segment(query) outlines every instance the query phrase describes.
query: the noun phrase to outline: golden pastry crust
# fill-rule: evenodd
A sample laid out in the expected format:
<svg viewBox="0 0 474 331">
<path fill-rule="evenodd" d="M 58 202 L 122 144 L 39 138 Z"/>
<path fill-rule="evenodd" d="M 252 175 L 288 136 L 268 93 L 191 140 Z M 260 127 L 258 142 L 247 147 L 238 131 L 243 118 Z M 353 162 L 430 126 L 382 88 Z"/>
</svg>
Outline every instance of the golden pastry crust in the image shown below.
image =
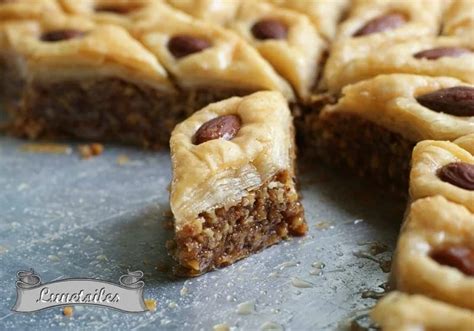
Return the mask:
<svg viewBox="0 0 474 331">
<path fill-rule="evenodd" d="M 474 164 L 474 156 L 469 152 L 460 147 L 454 143 L 442 141 L 430 141 L 422 141 L 414 148 L 412 159 L 412 165 L 410 177 L 410 198 L 414 200 L 430 196 L 441 195 L 451 201 L 463 205 L 474 213 L 474 191 L 470 191 L 441 180 L 438 176 L 439 170 L 445 165 L 456 162 L 462 162 Z M 474 151 L 474 142 L 470 141 L 470 149 Z"/>
<path fill-rule="evenodd" d="M 3 23 L 8 20 L 30 19 L 34 19 L 42 16 L 45 14 L 57 13 L 61 13 L 62 9 L 56 0 L 16 0 L 12 2 L 8 2 L 0 3 L 0 22 Z"/>
<path fill-rule="evenodd" d="M 196 87 L 213 87 L 240 88 L 250 90 L 278 90 L 291 100 L 294 96 L 291 88 L 260 55 L 257 51 L 250 46 L 236 34 L 216 25 L 197 20 L 164 4 L 157 4 L 155 9 L 149 13 L 151 15 L 137 24 L 134 33 L 149 50 L 156 55 L 180 86 L 185 88 Z M 168 45 L 173 36 L 183 35 L 200 38 L 209 42 L 211 46 L 202 50 L 180 58 L 175 57 L 171 52 Z"/>
<path fill-rule="evenodd" d="M 331 85 L 331 92 L 336 92 L 335 87 L 341 88 L 339 80 L 342 70 L 354 59 L 364 59 L 398 42 L 411 40 L 438 35 L 440 16 L 443 8 L 442 1 L 436 0 L 405 1 L 363 0 L 353 5 L 348 18 L 339 26 L 338 33 L 325 66 L 321 88 L 326 89 Z M 407 21 L 399 27 L 378 32 L 357 36 L 353 36 L 369 21 L 389 14 L 401 14 Z"/>
<path fill-rule="evenodd" d="M 427 139 L 440 140 L 453 140 L 470 133 L 474 133 L 474 117 L 462 117 L 433 111 L 423 106 L 417 102 L 416 97 L 420 95 L 455 86 L 470 86 L 454 78 L 421 76 L 405 74 L 393 74 L 389 75 L 383 75 L 351 85 L 345 87 L 342 91 L 343 95 L 335 105 L 328 105 L 322 110 L 321 117 L 337 112 L 353 114 L 376 124 L 386 129 L 399 134 L 410 141 L 416 142 Z"/>
<path fill-rule="evenodd" d="M 341 24 L 338 30 L 337 39 L 343 39 L 347 38 L 356 39 L 367 44 L 397 40 L 405 40 L 422 36 L 434 36 L 438 33 L 440 17 L 444 6 L 442 0 L 397 1 L 391 0 L 362 0 L 355 3 L 351 8 L 348 19 Z M 385 31 L 357 37 L 353 37 L 354 33 L 372 19 L 391 13 L 399 13 L 406 17 L 407 22 L 398 28 Z"/>
<path fill-rule="evenodd" d="M 279 92 L 258 92 L 243 98 L 236 97 L 212 104 L 197 112 L 174 129 L 170 142 L 173 168 L 173 179 L 171 185 L 170 205 L 176 220 L 176 231 L 180 231 L 184 225 L 193 222 L 199 223 L 198 214 L 220 207 L 233 205 L 245 196 L 249 190 L 256 188 L 280 171 L 293 169 L 293 138 L 291 128 L 291 115 L 285 98 Z M 238 115 L 242 123 L 238 134 L 231 140 L 216 139 L 197 145 L 193 144 L 193 136 L 201 125 L 214 118 L 229 114 Z"/>
<path fill-rule="evenodd" d="M 222 25 L 225 25 L 235 17 L 237 10 L 240 4 L 240 0 L 234 0 L 230 1 L 226 0 L 165 0 L 172 6 L 194 17 L 202 19 L 206 21 Z"/>
<path fill-rule="evenodd" d="M 460 308 L 419 295 L 409 295 L 398 292 L 392 292 L 380 300 L 371 312 L 372 319 L 381 327 L 382 331 L 411 331 L 415 330 L 422 331 L 433 331 L 437 330 L 450 331 L 471 331 L 474 324 L 474 315 L 472 311 Z"/>
<path fill-rule="evenodd" d="M 456 144 L 473 155 L 474 155 L 474 134 L 471 134 L 464 136 L 457 139 L 453 142 Z"/>
<path fill-rule="evenodd" d="M 235 19 L 230 26 L 259 51 L 262 56 L 272 64 L 276 71 L 290 82 L 300 98 L 306 99 L 310 96 L 318 75 L 319 65 L 323 53 L 325 49 L 325 43 L 307 17 L 303 15 L 293 11 L 276 7 L 268 3 L 260 3 L 253 1 L 246 1 L 244 0 Z M 287 38 L 276 39 L 278 38 L 261 39 L 257 38 L 252 32 L 253 26 L 264 20 L 274 20 L 287 28 Z"/>
<path fill-rule="evenodd" d="M 441 196 L 437 196 L 417 200 L 411 204 L 406 221 L 402 228 L 398 243 L 392 270 L 396 289 L 404 292 L 421 294 L 465 308 L 474 309 L 474 277 L 470 277 L 453 267 L 441 265 L 431 258 L 429 254 L 438 249 L 455 246 L 474 248 L 474 214 L 463 206 L 450 202 Z"/>
<path fill-rule="evenodd" d="M 154 4 L 163 0 L 79 0 L 58 0 L 68 14 L 87 17 L 92 20 L 99 23 L 114 24 L 119 25 L 129 30 L 133 29 L 134 24 L 144 18 L 153 7 Z"/>
<path fill-rule="evenodd" d="M 385 45 L 380 49 L 367 53 L 367 49 L 353 48 L 351 43 L 341 43 L 334 45 L 325 75 L 325 84 L 331 92 L 338 93 L 344 86 L 382 74 L 405 73 L 432 76 L 450 76 L 474 85 L 474 52 L 466 53 L 456 57 L 445 56 L 435 59 L 417 58 L 413 56 L 419 52 L 436 48 L 455 47 L 470 49 L 472 45 L 472 41 L 455 37 L 442 37 L 438 38 L 427 38 Z"/>
<path fill-rule="evenodd" d="M 268 0 L 282 7 L 288 8 L 299 12 L 308 16 L 321 34 L 327 39 L 330 40 L 335 37 L 338 23 L 344 12 L 347 8 L 349 1 L 345 0 L 329 0 L 307 1 L 281 0 Z"/>
<path fill-rule="evenodd" d="M 12 43 L 17 51 L 26 57 L 28 73 L 31 79 L 39 81 L 51 81 L 72 78 L 114 76 L 151 85 L 162 90 L 173 90 L 173 87 L 167 77 L 167 73 L 154 56 L 132 37 L 121 27 L 110 25 L 97 25 L 86 18 L 60 15 L 50 15 L 23 28 L 19 28 L 11 32 Z M 54 42 L 43 41 L 41 37 L 45 33 L 63 30 L 72 30 L 84 33 L 80 38 L 76 38 Z"/>
<path fill-rule="evenodd" d="M 471 0 L 451 0 L 451 5 L 444 15 L 443 29 L 442 32 L 445 35 L 454 35 L 466 37 L 472 41 L 474 37 L 474 15 L 473 4 Z"/>
</svg>

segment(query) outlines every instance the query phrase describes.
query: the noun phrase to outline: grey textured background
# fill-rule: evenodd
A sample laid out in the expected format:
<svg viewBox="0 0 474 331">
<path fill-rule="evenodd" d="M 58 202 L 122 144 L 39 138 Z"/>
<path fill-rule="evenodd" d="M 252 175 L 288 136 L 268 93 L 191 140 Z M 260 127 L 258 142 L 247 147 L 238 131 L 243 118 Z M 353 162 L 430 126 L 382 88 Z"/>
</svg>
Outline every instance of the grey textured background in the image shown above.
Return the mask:
<svg viewBox="0 0 474 331">
<path fill-rule="evenodd" d="M 356 179 L 349 179 L 318 164 L 304 165 L 300 171 L 301 190 L 310 230 L 306 237 L 292 240 L 270 248 L 231 266 L 193 279 L 175 279 L 169 271 L 170 261 L 166 254 L 165 243 L 172 234 L 169 228 L 170 216 L 167 187 L 170 180 L 170 163 L 168 152 L 152 153 L 131 148 L 106 145 L 104 155 L 88 160 L 81 160 L 77 153 L 75 144 L 69 144 L 72 152 L 67 154 L 30 153 L 22 150 L 25 141 L 0 136 L 0 329 L 95 329 L 212 330 L 215 325 L 224 323 L 236 330 L 255 330 L 281 327 L 285 330 L 328 330 L 343 329 L 375 303 L 374 299 L 364 297 L 370 291 L 382 291 L 378 286 L 385 282 L 387 275 L 381 267 L 390 258 L 404 209 L 404 204 Z M 145 297 L 157 300 L 157 311 L 140 314 L 126 314 L 105 308 L 76 306 L 73 317 L 63 317 L 61 307 L 30 314 L 17 314 L 10 311 L 15 299 L 15 278 L 17 270 L 33 268 L 41 275 L 43 282 L 69 277 L 94 277 L 115 282 L 128 269 L 145 271 Z M 371 242 L 388 245 L 389 251 L 365 257 L 364 253 L 370 253 Z M 117 162 L 119 155 L 126 155 L 130 161 L 124 164 Z M 311 265 L 326 264 L 321 274 Z M 248 314 L 243 314 L 250 306 L 256 307 Z"/>
</svg>

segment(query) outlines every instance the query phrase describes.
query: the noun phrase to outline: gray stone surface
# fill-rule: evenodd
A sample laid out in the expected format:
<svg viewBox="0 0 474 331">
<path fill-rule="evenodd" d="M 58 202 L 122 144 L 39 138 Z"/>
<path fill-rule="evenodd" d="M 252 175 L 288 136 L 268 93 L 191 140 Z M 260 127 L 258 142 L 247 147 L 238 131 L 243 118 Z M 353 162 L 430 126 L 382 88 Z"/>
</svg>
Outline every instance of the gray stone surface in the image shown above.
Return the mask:
<svg viewBox="0 0 474 331">
<path fill-rule="evenodd" d="M 152 153 L 124 147 L 106 146 L 104 155 L 88 160 L 80 160 L 73 143 L 71 154 L 32 153 L 21 150 L 26 141 L 0 137 L 0 329 L 94 329 L 212 330 L 214 325 L 225 324 L 238 330 L 256 330 L 280 326 L 285 330 L 342 330 L 354 318 L 373 305 L 376 300 L 362 297 L 367 290 L 380 291 L 379 285 L 386 281 L 387 275 L 381 268 L 393 249 L 403 211 L 404 204 L 356 179 L 348 179 L 317 164 L 305 165 L 300 172 L 301 189 L 310 231 L 306 237 L 292 240 L 270 248 L 231 266 L 193 279 L 174 278 L 168 269 L 171 260 L 166 255 L 165 242 L 172 234 L 166 225 L 170 222 L 167 189 L 170 178 L 170 165 L 168 152 Z M 17 270 L 34 268 L 44 282 L 62 278 L 93 277 L 116 282 L 127 269 L 145 271 L 145 297 L 157 300 L 157 311 L 138 314 L 128 314 L 105 308 L 76 306 L 73 317 L 63 317 L 61 308 L 26 314 L 11 313 L 15 298 L 15 279 Z M 387 251 L 368 258 L 362 252 L 369 252 L 373 242 L 389 246 Z M 116 159 L 125 154 L 130 161 L 121 165 Z M 318 267 L 322 262 L 325 266 L 320 273 Z"/>
</svg>

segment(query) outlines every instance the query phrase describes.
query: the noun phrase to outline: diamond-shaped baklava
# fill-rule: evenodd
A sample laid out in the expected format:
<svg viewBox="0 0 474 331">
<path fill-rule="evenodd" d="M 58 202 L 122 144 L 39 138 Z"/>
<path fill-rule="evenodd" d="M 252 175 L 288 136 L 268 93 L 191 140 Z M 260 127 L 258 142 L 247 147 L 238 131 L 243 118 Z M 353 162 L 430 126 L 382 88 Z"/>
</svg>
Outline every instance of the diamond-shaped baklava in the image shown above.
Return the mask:
<svg viewBox="0 0 474 331">
<path fill-rule="evenodd" d="M 196 275 L 231 263 L 265 247 L 276 243 L 290 235 L 303 235 L 307 230 L 303 210 L 294 183 L 294 161 L 295 155 L 294 134 L 291 115 L 285 98 L 279 92 L 259 92 L 243 98 L 236 97 L 212 104 L 197 112 L 176 127 L 172 134 L 170 144 L 173 169 L 173 179 L 171 185 L 170 203 L 175 219 L 176 245 L 171 249 L 185 274 Z"/>
<path fill-rule="evenodd" d="M 267 3 L 243 0 L 235 19 L 230 23 L 230 27 L 236 31 L 247 41 L 260 52 L 263 57 L 273 66 L 278 73 L 291 83 L 298 96 L 303 100 L 308 99 L 316 83 L 322 56 L 325 49 L 325 43 L 307 16 L 287 9 L 277 7 Z"/>
<path fill-rule="evenodd" d="M 195 19 L 164 4 L 157 4 L 155 9 L 149 13 L 148 17 L 137 24 L 133 33 L 160 61 L 170 73 L 173 79 L 181 89 L 189 91 L 189 96 L 198 99 L 194 108 L 198 109 L 211 102 L 233 96 L 246 94 L 260 90 L 279 90 L 289 99 L 293 99 L 293 92 L 288 83 L 280 77 L 266 61 L 261 57 L 259 53 L 236 34 L 230 31 L 209 23 Z"/>
<path fill-rule="evenodd" d="M 438 34 L 441 14 L 444 7 L 442 0 L 397 1 L 363 0 L 355 3 L 352 8 L 347 19 L 340 25 L 337 37 L 331 49 L 325 68 L 321 86 L 333 93 L 338 93 L 340 88 L 339 79 L 351 62 L 360 59 L 364 60 L 369 57 L 384 51 L 388 47 L 398 42 L 418 39 L 424 37 L 434 37 Z M 374 75 L 378 74 L 375 70 Z"/>
<path fill-rule="evenodd" d="M 392 268 L 392 276 L 394 285 L 396 289 L 404 292 L 421 294 L 462 307 L 474 309 L 474 214 L 464 206 L 450 201 L 440 195 L 416 200 L 409 208 L 407 217 L 401 231 Z"/>
<path fill-rule="evenodd" d="M 333 57 L 328 65 L 329 72 L 324 79 L 329 90 L 335 93 L 341 90 L 344 86 L 382 74 L 405 73 L 433 76 L 450 76 L 474 85 L 474 53 L 472 40 L 455 37 L 444 37 L 434 38 L 430 37 L 384 45 L 379 49 L 368 52 L 366 48 L 351 48 L 345 43 L 336 44 L 332 50 Z M 338 55 L 342 61 L 334 61 Z"/>
<path fill-rule="evenodd" d="M 21 107 L 13 113 L 15 121 L 14 129 L 17 133 L 31 137 L 43 135 L 71 135 L 79 138 L 105 140 L 113 140 L 153 147 L 160 145 L 165 145 L 174 124 L 184 118 L 183 107 L 176 99 L 175 89 L 168 79 L 166 72 L 153 55 L 149 52 L 125 30 L 119 26 L 107 25 L 98 25 L 84 18 L 59 15 L 53 15 L 36 22 L 33 27 L 17 28 L 12 33 L 12 39 L 17 50 L 25 57 L 27 74 L 27 85 L 24 92 Z"/>
<path fill-rule="evenodd" d="M 433 141 L 429 140 L 420 142 L 415 148 L 413 152 L 410 180 L 410 198 L 414 200 L 430 196 L 441 195 L 449 200 L 463 205 L 474 213 L 474 156 L 468 151 L 460 147 L 455 143 L 444 141 Z M 474 151 L 474 141 L 470 140 L 470 149 Z M 464 138 L 461 143 L 466 140 Z"/>
<path fill-rule="evenodd" d="M 410 331 L 414 330 L 421 331 L 431 331 L 435 330 L 450 331 L 472 331 L 474 324 L 474 315 L 472 311 L 454 306 L 419 295 L 410 295 L 397 292 L 393 292 L 381 299 L 371 313 L 371 316 L 381 329 L 381 331 Z"/>
<path fill-rule="evenodd" d="M 0 105 L 9 108 L 19 101 L 21 93 L 23 89 L 25 77 L 24 59 L 13 47 L 11 38 L 17 26 L 24 25 L 30 26 L 30 20 L 36 19 L 46 14 L 56 13 L 61 13 L 61 9 L 56 0 L 15 0 L 13 1 L 0 1 Z"/>
<path fill-rule="evenodd" d="M 306 124 L 312 134 L 307 134 L 305 144 L 307 153 L 313 152 L 334 164 L 343 165 L 362 175 L 369 175 L 380 182 L 396 186 L 398 191 L 404 191 L 408 183 L 409 163 L 412 149 L 417 142 L 428 139 L 443 140 L 454 140 L 466 134 L 474 133 L 474 87 L 453 78 L 443 77 L 433 77 L 403 74 L 382 75 L 348 86 L 343 89 L 341 98 L 333 105 L 328 105 L 318 114 L 313 114 Z"/>
</svg>

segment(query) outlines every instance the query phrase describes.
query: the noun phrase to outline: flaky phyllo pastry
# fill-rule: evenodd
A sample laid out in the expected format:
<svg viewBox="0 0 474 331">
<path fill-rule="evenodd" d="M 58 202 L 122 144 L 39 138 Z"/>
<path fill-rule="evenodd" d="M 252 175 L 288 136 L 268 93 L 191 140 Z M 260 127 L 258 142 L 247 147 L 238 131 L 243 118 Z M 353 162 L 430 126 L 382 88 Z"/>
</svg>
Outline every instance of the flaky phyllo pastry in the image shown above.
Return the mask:
<svg viewBox="0 0 474 331">
<path fill-rule="evenodd" d="M 307 229 L 294 181 L 294 161 L 295 155 L 294 134 L 290 112 L 285 99 L 278 92 L 259 92 L 243 98 L 237 97 L 209 105 L 178 125 L 172 134 L 170 144 L 173 167 L 170 202 L 175 219 L 176 242 L 173 254 L 188 274 L 199 274 L 213 268 L 229 264 L 291 235 L 303 235 Z"/>
</svg>

